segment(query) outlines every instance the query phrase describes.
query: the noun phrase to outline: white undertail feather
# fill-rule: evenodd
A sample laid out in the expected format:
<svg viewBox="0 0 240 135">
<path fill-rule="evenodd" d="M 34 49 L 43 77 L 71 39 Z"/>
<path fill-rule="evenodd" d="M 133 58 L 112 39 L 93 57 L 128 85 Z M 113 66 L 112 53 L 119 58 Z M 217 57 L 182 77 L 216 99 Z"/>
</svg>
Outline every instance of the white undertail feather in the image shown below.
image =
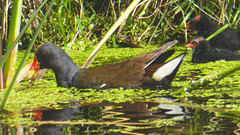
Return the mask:
<svg viewBox="0 0 240 135">
<path fill-rule="evenodd" d="M 174 70 L 179 65 L 186 55 L 187 54 L 182 54 L 180 55 L 167 63 L 158 69 L 152 76 L 152 78 L 156 81 L 160 81 L 165 77 L 171 74 Z"/>
<path fill-rule="evenodd" d="M 99 87 L 102 88 L 106 86 L 107 86 L 106 83 L 104 83 Z"/>
</svg>

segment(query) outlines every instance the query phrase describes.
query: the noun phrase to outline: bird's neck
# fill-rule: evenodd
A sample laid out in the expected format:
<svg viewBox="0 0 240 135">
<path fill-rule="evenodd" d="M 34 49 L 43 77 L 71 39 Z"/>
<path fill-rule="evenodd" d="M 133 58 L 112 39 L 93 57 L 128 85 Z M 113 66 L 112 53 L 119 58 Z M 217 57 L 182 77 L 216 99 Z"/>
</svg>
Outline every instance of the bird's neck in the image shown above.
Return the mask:
<svg viewBox="0 0 240 135">
<path fill-rule="evenodd" d="M 62 61 L 65 63 L 61 64 L 61 67 L 56 68 L 58 69 L 53 69 L 54 72 L 56 77 L 57 85 L 60 87 L 67 87 L 65 88 L 71 87 L 71 83 L 73 78 L 75 75 L 79 70 L 79 69 L 75 63 L 71 60 L 67 60 L 69 61 Z"/>
<path fill-rule="evenodd" d="M 201 43 L 201 47 L 194 50 L 196 52 L 194 53 L 205 54 L 209 54 L 209 52 L 210 52 L 212 48 L 211 49 L 211 45 L 208 41 L 204 41 Z"/>
<path fill-rule="evenodd" d="M 196 29 L 199 35 L 204 36 L 208 36 L 213 28 L 217 27 L 211 22 L 207 19 L 204 19 L 204 22 L 201 22 L 197 23 Z"/>
<path fill-rule="evenodd" d="M 203 41 L 204 47 L 205 52 L 208 53 L 209 53 L 212 48 L 211 49 L 211 44 L 207 41 Z"/>
</svg>

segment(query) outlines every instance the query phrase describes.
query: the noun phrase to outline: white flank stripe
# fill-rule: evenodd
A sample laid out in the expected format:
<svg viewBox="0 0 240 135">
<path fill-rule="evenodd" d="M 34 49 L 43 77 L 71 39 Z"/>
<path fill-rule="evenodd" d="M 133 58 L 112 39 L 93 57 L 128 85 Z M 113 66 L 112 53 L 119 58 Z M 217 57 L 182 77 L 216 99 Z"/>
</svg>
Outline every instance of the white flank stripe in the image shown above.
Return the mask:
<svg viewBox="0 0 240 135">
<path fill-rule="evenodd" d="M 178 66 L 182 59 L 185 55 L 186 54 L 183 54 L 181 55 L 165 64 L 165 65 L 161 67 L 153 74 L 152 78 L 156 81 L 160 81 L 165 77 L 171 74 L 177 66 Z"/>
<path fill-rule="evenodd" d="M 99 87 L 102 88 L 106 86 L 106 83 L 104 83 Z"/>
</svg>

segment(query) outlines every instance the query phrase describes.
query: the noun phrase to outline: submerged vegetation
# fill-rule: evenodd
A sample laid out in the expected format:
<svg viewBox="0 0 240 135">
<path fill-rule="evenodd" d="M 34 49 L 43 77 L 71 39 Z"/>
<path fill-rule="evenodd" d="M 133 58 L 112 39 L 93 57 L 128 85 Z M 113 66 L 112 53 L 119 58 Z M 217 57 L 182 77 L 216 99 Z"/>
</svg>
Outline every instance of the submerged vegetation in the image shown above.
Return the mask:
<svg viewBox="0 0 240 135">
<path fill-rule="evenodd" d="M 195 64 L 191 63 L 191 55 L 188 55 L 185 61 L 180 68 L 176 77 L 172 83 L 172 89 L 164 90 L 119 89 L 101 90 L 86 89 L 80 90 L 73 88 L 61 88 L 57 86 L 53 72 L 49 70 L 41 80 L 30 81 L 26 78 L 20 83 L 16 84 L 10 95 L 4 108 L 6 113 L 1 114 L 1 123 L 12 124 L 18 122 L 25 124 L 36 124 L 32 117 L 35 111 L 44 110 L 51 108 L 58 109 L 62 109 L 62 104 L 70 105 L 70 102 L 78 102 L 83 105 L 96 104 L 104 102 L 120 103 L 129 102 L 152 102 L 179 105 L 199 109 L 203 109 L 221 115 L 228 113 L 234 115 L 240 111 L 239 103 L 240 95 L 239 90 L 240 84 L 239 80 L 240 76 L 240 71 L 237 71 L 230 75 L 218 81 L 213 81 L 206 86 L 202 86 L 189 92 L 183 91 L 179 94 L 171 94 L 183 87 L 188 86 L 194 81 L 210 75 L 220 73 L 225 70 L 238 65 L 239 61 L 219 61 L 200 64 Z M 222 1 L 213 0 L 209 1 L 194 1 L 190 0 L 186 1 L 176 0 L 164 1 L 151 0 L 147 1 L 141 1 L 136 9 L 130 14 L 126 20 L 112 35 L 107 41 L 93 62 L 91 66 L 116 63 L 129 59 L 153 50 L 167 42 L 175 39 L 179 39 L 179 44 L 171 49 L 177 50 L 173 57 L 174 57 L 186 50 L 183 45 L 197 35 L 192 31 L 185 30 L 186 23 L 195 15 L 201 13 L 207 14 L 215 19 L 215 22 L 221 24 L 228 24 L 235 31 L 239 32 L 240 27 L 239 23 L 240 5 L 239 1 L 224 0 Z M 33 51 L 44 42 L 51 42 L 60 46 L 68 52 L 70 56 L 80 68 L 84 62 L 98 43 L 122 13 L 130 4 L 131 0 L 89 0 L 91 1 L 56 0 L 38 35 L 33 48 Z M 24 34 L 20 41 L 17 64 L 15 67 L 19 65 L 25 51 L 32 39 L 51 2 L 47 3 L 36 16 L 31 25 Z M 24 1 L 23 6 L 21 28 L 25 25 L 36 9 L 40 6 L 41 0 L 34 1 Z M 3 34 L 2 43 L 4 52 L 6 52 L 5 47 L 8 38 L 7 33 L 7 25 L 1 28 Z M 179 99 L 180 102 L 164 101 L 159 101 L 160 96 L 171 96 Z M 156 124 L 155 126 L 170 125 L 175 123 L 175 121 L 161 121 L 157 120 L 152 122 Z M 33 53 L 29 58 L 27 63 L 33 60 Z M 3 96 L 8 90 L 4 89 L 1 92 Z M 11 21 L 11 17 L 7 17 L 7 22 Z M 83 119 L 77 122 L 88 122 Z M 236 114 L 237 121 L 239 122 L 239 116 Z M 142 122 L 149 123 L 149 120 L 141 121 Z M 11 5 L 10 10 L 9 16 L 11 16 Z M 3 12 L 3 6 L 0 11 Z M 5 17 L 0 14 L 1 18 Z"/>
</svg>

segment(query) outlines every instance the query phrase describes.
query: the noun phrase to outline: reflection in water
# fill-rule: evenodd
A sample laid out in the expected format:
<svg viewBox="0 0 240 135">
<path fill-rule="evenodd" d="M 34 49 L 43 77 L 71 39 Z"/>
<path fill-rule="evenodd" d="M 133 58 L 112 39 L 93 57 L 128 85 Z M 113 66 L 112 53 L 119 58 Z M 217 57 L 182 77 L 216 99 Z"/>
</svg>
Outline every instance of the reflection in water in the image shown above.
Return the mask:
<svg viewBox="0 0 240 135">
<path fill-rule="evenodd" d="M 231 121 L 237 120 L 231 117 L 227 118 L 225 113 L 225 117 L 219 117 L 213 112 L 207 112 L 203 110 L 183 107 L 178 105 L 175 101 L 170 98 L 160 97 L 158 102 L 132 102 L 118 103 L 103 102 L 103 103 L 87 105 L 75 103 L 71 103 L 71 107 L 66 108 L 59 110 L 50 110 L 38 112 L 35 112 L 33 118 L 37 119 L 41 118 L 40 122 L 46 122 L 43 124 L 35 127 L 27 126 L 24 127 L 19 125 L 14 128 L 10 128 L 2 124 L 0 132 L 5 135 L 16 133 L 21 134 L 48 135 L 78 134 L 149 134 L 153 133 L 172 134 L 228 134 L 239 133 L 239 127 Z M 109 125 L 105 123 L 109 121 Z M 171 125 L 167 125 L 168 121 Z"/>
<path fill-rule="evenodd" d="M 160 119 L 177 119 L 175 118 L 182 119 L 188 115 L 184 111 L 185 109 L 177 105 L 169 104 L 161 104 L 154 102 L 134 102 L 132 103 L 128 102 L 122 103 L 118 103 L 102 102 L 104 103 L 97 104 L 90 106 L 80 106 L 76 108 L 66 108 L 61 110 L 57 110 L 42 112 L 42 121 L 57 121 L 80 120 L 100 122 L 114 122 L 114 125 L 99 125 L 101 124 L 96 125 L 92 124 L 88 125 L 72 125 L 74 126 L 66 125 L 52 125 L 48 124 L 42 125 L 38 127 L 38 131 L 34 134 L 65 134 L 70 131 L 78 134 L 82 134 L 86 133 L 86 131 L 90 132 L 99 133 L 110 133 L 119 132 L 128 134 L 131 132 L 123 129 L 130 128 L 137 125 L 141 125 L 141 120 L 148 120 L 148 122 L 154 121 Z M 152 124 L 146 123 L 145 127 L 152 128 Z M 170 100 L 172 99 L 166 98 L 161 98 L 161 100 Z M 156 109 L 151 110 L 154 106 Z M 145 132 L 141 131 L 137 133 L 141 133 Z M 131 133 L 135 133 L 132 130 Z M 144 123 L 141 127 L 143 128 Z"/>
<path fill-rule="evenodd" d="M 64 108 L 66 109 L 58 110 L 54 110 L 43 112 L 42 113 L 42 117 L 41 121 L 66 121 L 71 120 L 76 118 L 76 116 L 74 114 L 78 112 L 80 110 L 77 108 Z M 47 124 L 45 124 L 40 126 L 35 134 L 48 135 L 60 135 L 64 134 L 64 128 L 69 127 L 69 125 L 60 125 L 62 126 Z"/>
</svg>

